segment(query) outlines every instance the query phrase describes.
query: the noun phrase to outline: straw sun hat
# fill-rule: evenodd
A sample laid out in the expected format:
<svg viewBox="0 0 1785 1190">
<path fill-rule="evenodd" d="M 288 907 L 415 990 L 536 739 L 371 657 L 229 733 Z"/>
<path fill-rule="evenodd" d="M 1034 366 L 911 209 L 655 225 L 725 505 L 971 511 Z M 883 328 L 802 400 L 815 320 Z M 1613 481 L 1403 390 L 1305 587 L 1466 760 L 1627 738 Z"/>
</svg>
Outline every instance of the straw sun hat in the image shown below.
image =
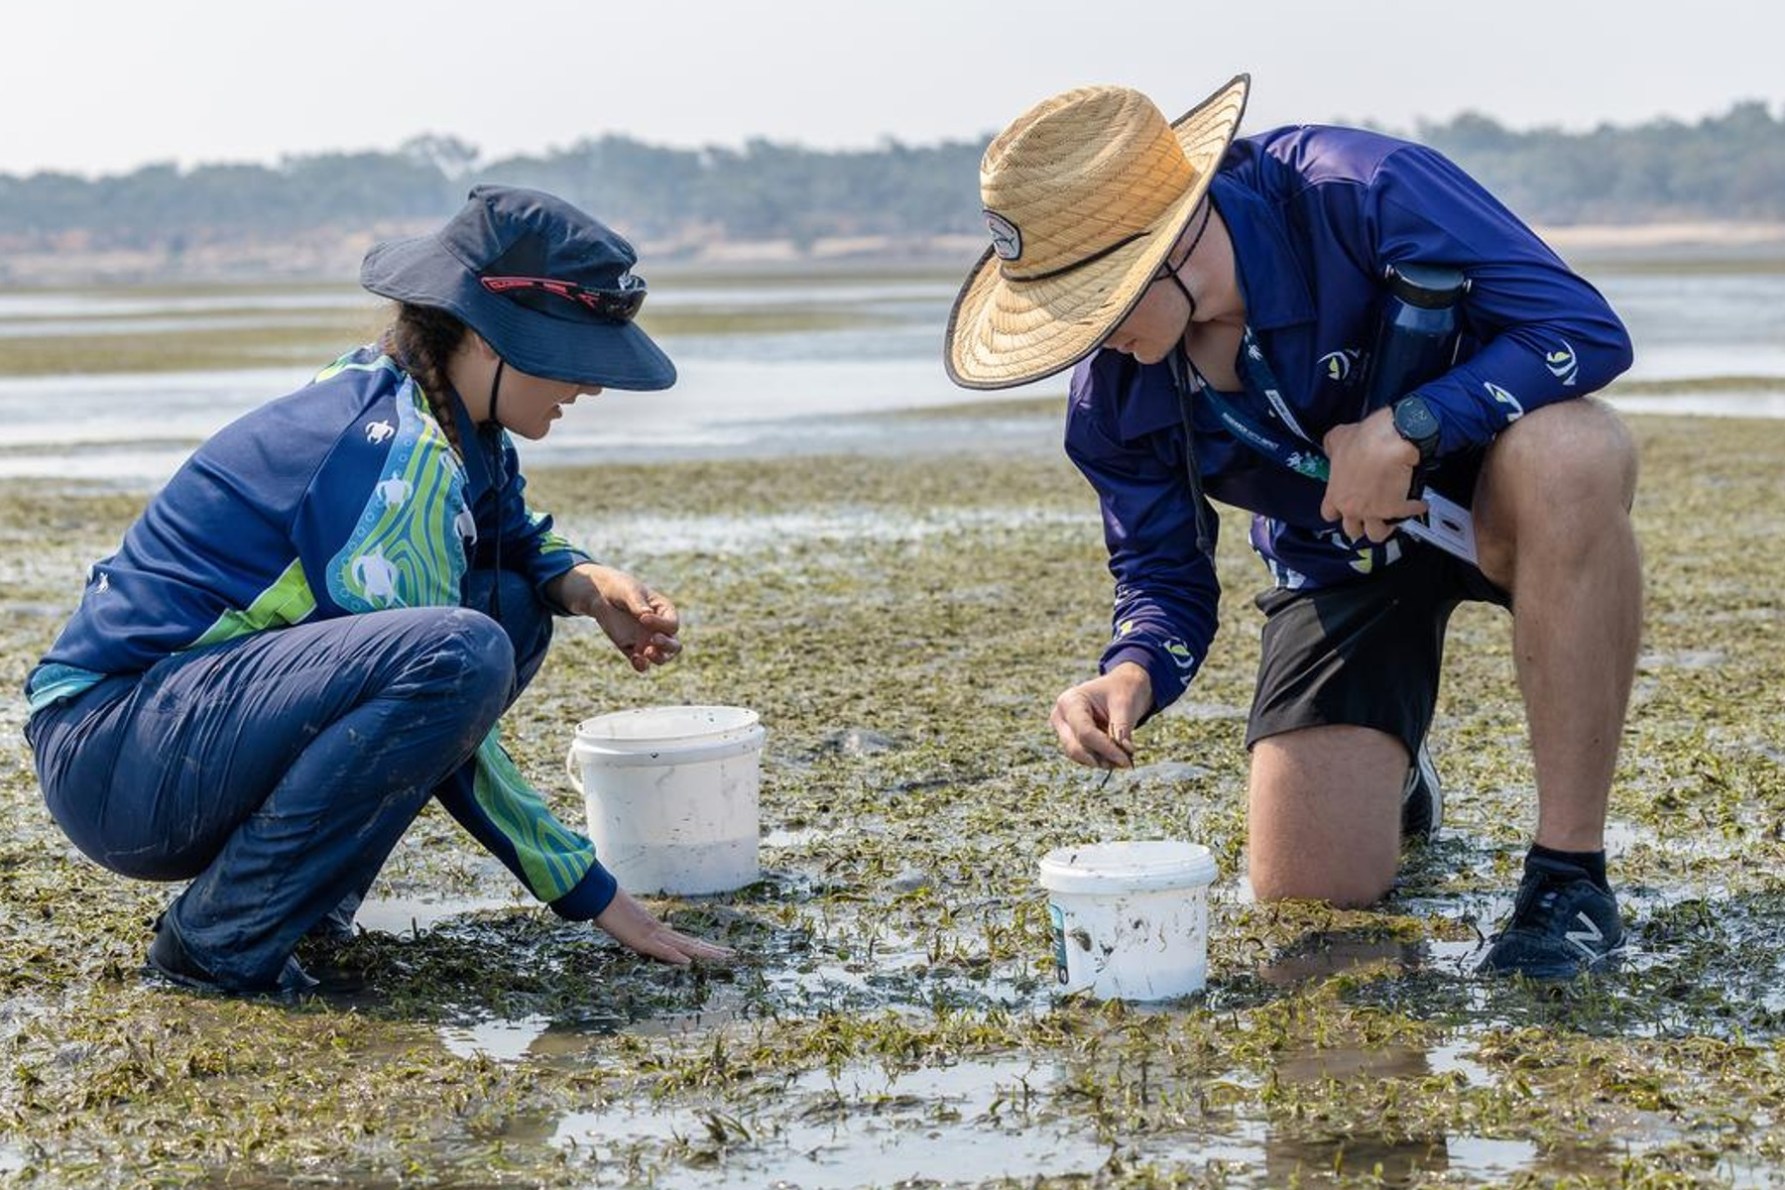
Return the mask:
<svg viewBox="0 0 1785 1190">
<path fill-rule="evenodd" d="M 1150 99 L 1131 89 L 1109 86 L 1076 88 L 1044 101 L 1020 117 L 989 145 L 981 164 L 981 191 L 992 242 L 955 300 L 947 331 L 945 364 L 953 382 L 972 389 L 999 389 L 1033 381 L 1063 370 L 1089 355 L 1137 304 L 1205 194 L 1244 112 L 1250 76 L 1237 76 L 1170 126 Z"/>
</svg>

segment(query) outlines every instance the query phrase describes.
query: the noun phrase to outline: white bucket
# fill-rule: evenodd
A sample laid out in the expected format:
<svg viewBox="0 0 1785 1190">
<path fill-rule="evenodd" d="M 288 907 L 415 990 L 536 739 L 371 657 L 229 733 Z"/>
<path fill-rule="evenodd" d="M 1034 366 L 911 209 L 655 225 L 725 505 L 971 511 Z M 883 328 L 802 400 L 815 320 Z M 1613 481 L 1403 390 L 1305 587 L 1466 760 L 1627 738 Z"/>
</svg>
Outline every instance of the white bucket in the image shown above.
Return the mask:
<svg viewBox="0 0 1785 1190">
<path fill-rule="evenodd" d="M 573 784 L 584 795 L 589 831 L 598 857 L 627 892 L 645 894 L 701 895 L 735 890 L 758 880 L 759 760 L 765 732 L 753 710 L 726 706 L 671 706 L 620 711 L 581 721 L 565 763 Z"/>
<path fill-rule="evenodd" d="M 1208 848 L 1187 842 L 1161 840 L 1110 842 L 1057 849 L 1044 856 L 1040 864 L 1040 883 L 1049 893 L 1049 912 L 1054 936 L 1056 977 L 1064 992 L 1088 991 L 1097 998 L 1148 1001 L 1186 996 L 1201 990 L 1206 983 L 1208 919 L 1207 890 L 1218 872 Z"/>
</svg>

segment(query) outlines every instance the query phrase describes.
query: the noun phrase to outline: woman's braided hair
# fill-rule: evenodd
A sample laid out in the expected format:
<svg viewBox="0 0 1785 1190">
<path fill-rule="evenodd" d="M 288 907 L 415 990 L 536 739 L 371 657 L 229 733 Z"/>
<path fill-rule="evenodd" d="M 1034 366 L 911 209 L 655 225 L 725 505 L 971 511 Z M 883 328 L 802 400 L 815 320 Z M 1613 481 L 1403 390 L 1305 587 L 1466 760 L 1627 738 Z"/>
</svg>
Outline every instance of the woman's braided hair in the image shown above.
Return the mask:
<svg viewBox="0 0 1785 1190">
<path fill-rule="evenodd" d="M 446 372 L 447 364 L 463 341 L 467 328 L 457 317 L 440 309 L 407 303 L 397 303 L 395 316 L 381 338 L 381 345 L 421 387 L 432 412 L 453 449 L 462 458 L 464 453 L 449 394 L 450 388 Z"/>
</svg>

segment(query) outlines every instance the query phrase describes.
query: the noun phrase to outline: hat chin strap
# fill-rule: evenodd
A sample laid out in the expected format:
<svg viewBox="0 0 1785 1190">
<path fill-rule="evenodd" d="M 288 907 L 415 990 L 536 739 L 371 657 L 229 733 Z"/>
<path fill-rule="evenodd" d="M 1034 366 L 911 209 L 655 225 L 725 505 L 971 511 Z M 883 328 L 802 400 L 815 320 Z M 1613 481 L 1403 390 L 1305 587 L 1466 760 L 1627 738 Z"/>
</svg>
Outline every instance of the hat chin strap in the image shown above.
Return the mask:
<svg viewBox="0 0 1785 1190">
<path fill-rule="evenodd" d="M 505 365 L 505 361 L 498 355 L 498 361 L 491 382 L 486 423 L 499 426 L 498 411 L 499 387 Z"/>
<path fill-rule="evenodd" d="M 1213 207 L 1212 199 L 1205 195 L 1202 201 L 1204 208 L 1203 218 L 1187 250 L 1175 266 L 1167 259 L 1165 270 L 1166 275 L 1179 289 L 1189 304 L 1189 313 L 1186 320 L 1185 331 L 1188 331 L 1190 322 L 1194 320 L 1197 304 L 1195 297 L 1178 274 L 1178 270 L 1186 265 L 1196 250 L 1208 227 Z"/>
</svg>

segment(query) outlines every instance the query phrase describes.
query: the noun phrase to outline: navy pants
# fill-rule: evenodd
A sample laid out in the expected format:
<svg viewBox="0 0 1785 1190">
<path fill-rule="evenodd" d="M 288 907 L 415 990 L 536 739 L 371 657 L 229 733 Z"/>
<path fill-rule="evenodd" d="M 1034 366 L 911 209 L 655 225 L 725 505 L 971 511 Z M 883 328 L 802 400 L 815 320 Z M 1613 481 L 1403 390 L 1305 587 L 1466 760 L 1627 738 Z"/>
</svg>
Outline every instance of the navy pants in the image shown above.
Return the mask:
<svg viewBox="0 0 1785 1190">
<path fill-rule="evenodd" d="M 113 872 L 148 880 L 192 880 L 164 918 L 193 957 L 224 986 L 269 986 L 302 936 L 339 905 L 363 893 L 421 808 L 434 796 L 481 836 L 484 819 L 473 807 L 473 751 L 541 665 L 551 637 L 551 615 L 525 578 L 513 572 L 474 572 L 467 581 L 468 602 L 487 607 L 499 580 L 499 620 L 468 607 L 391 609 L 268 631 L 169 657 L 142 674 L 109 678 L 76 698 L 38 711 L 28 727 L 49 812 L 81 852 Z"/>
</svg>

